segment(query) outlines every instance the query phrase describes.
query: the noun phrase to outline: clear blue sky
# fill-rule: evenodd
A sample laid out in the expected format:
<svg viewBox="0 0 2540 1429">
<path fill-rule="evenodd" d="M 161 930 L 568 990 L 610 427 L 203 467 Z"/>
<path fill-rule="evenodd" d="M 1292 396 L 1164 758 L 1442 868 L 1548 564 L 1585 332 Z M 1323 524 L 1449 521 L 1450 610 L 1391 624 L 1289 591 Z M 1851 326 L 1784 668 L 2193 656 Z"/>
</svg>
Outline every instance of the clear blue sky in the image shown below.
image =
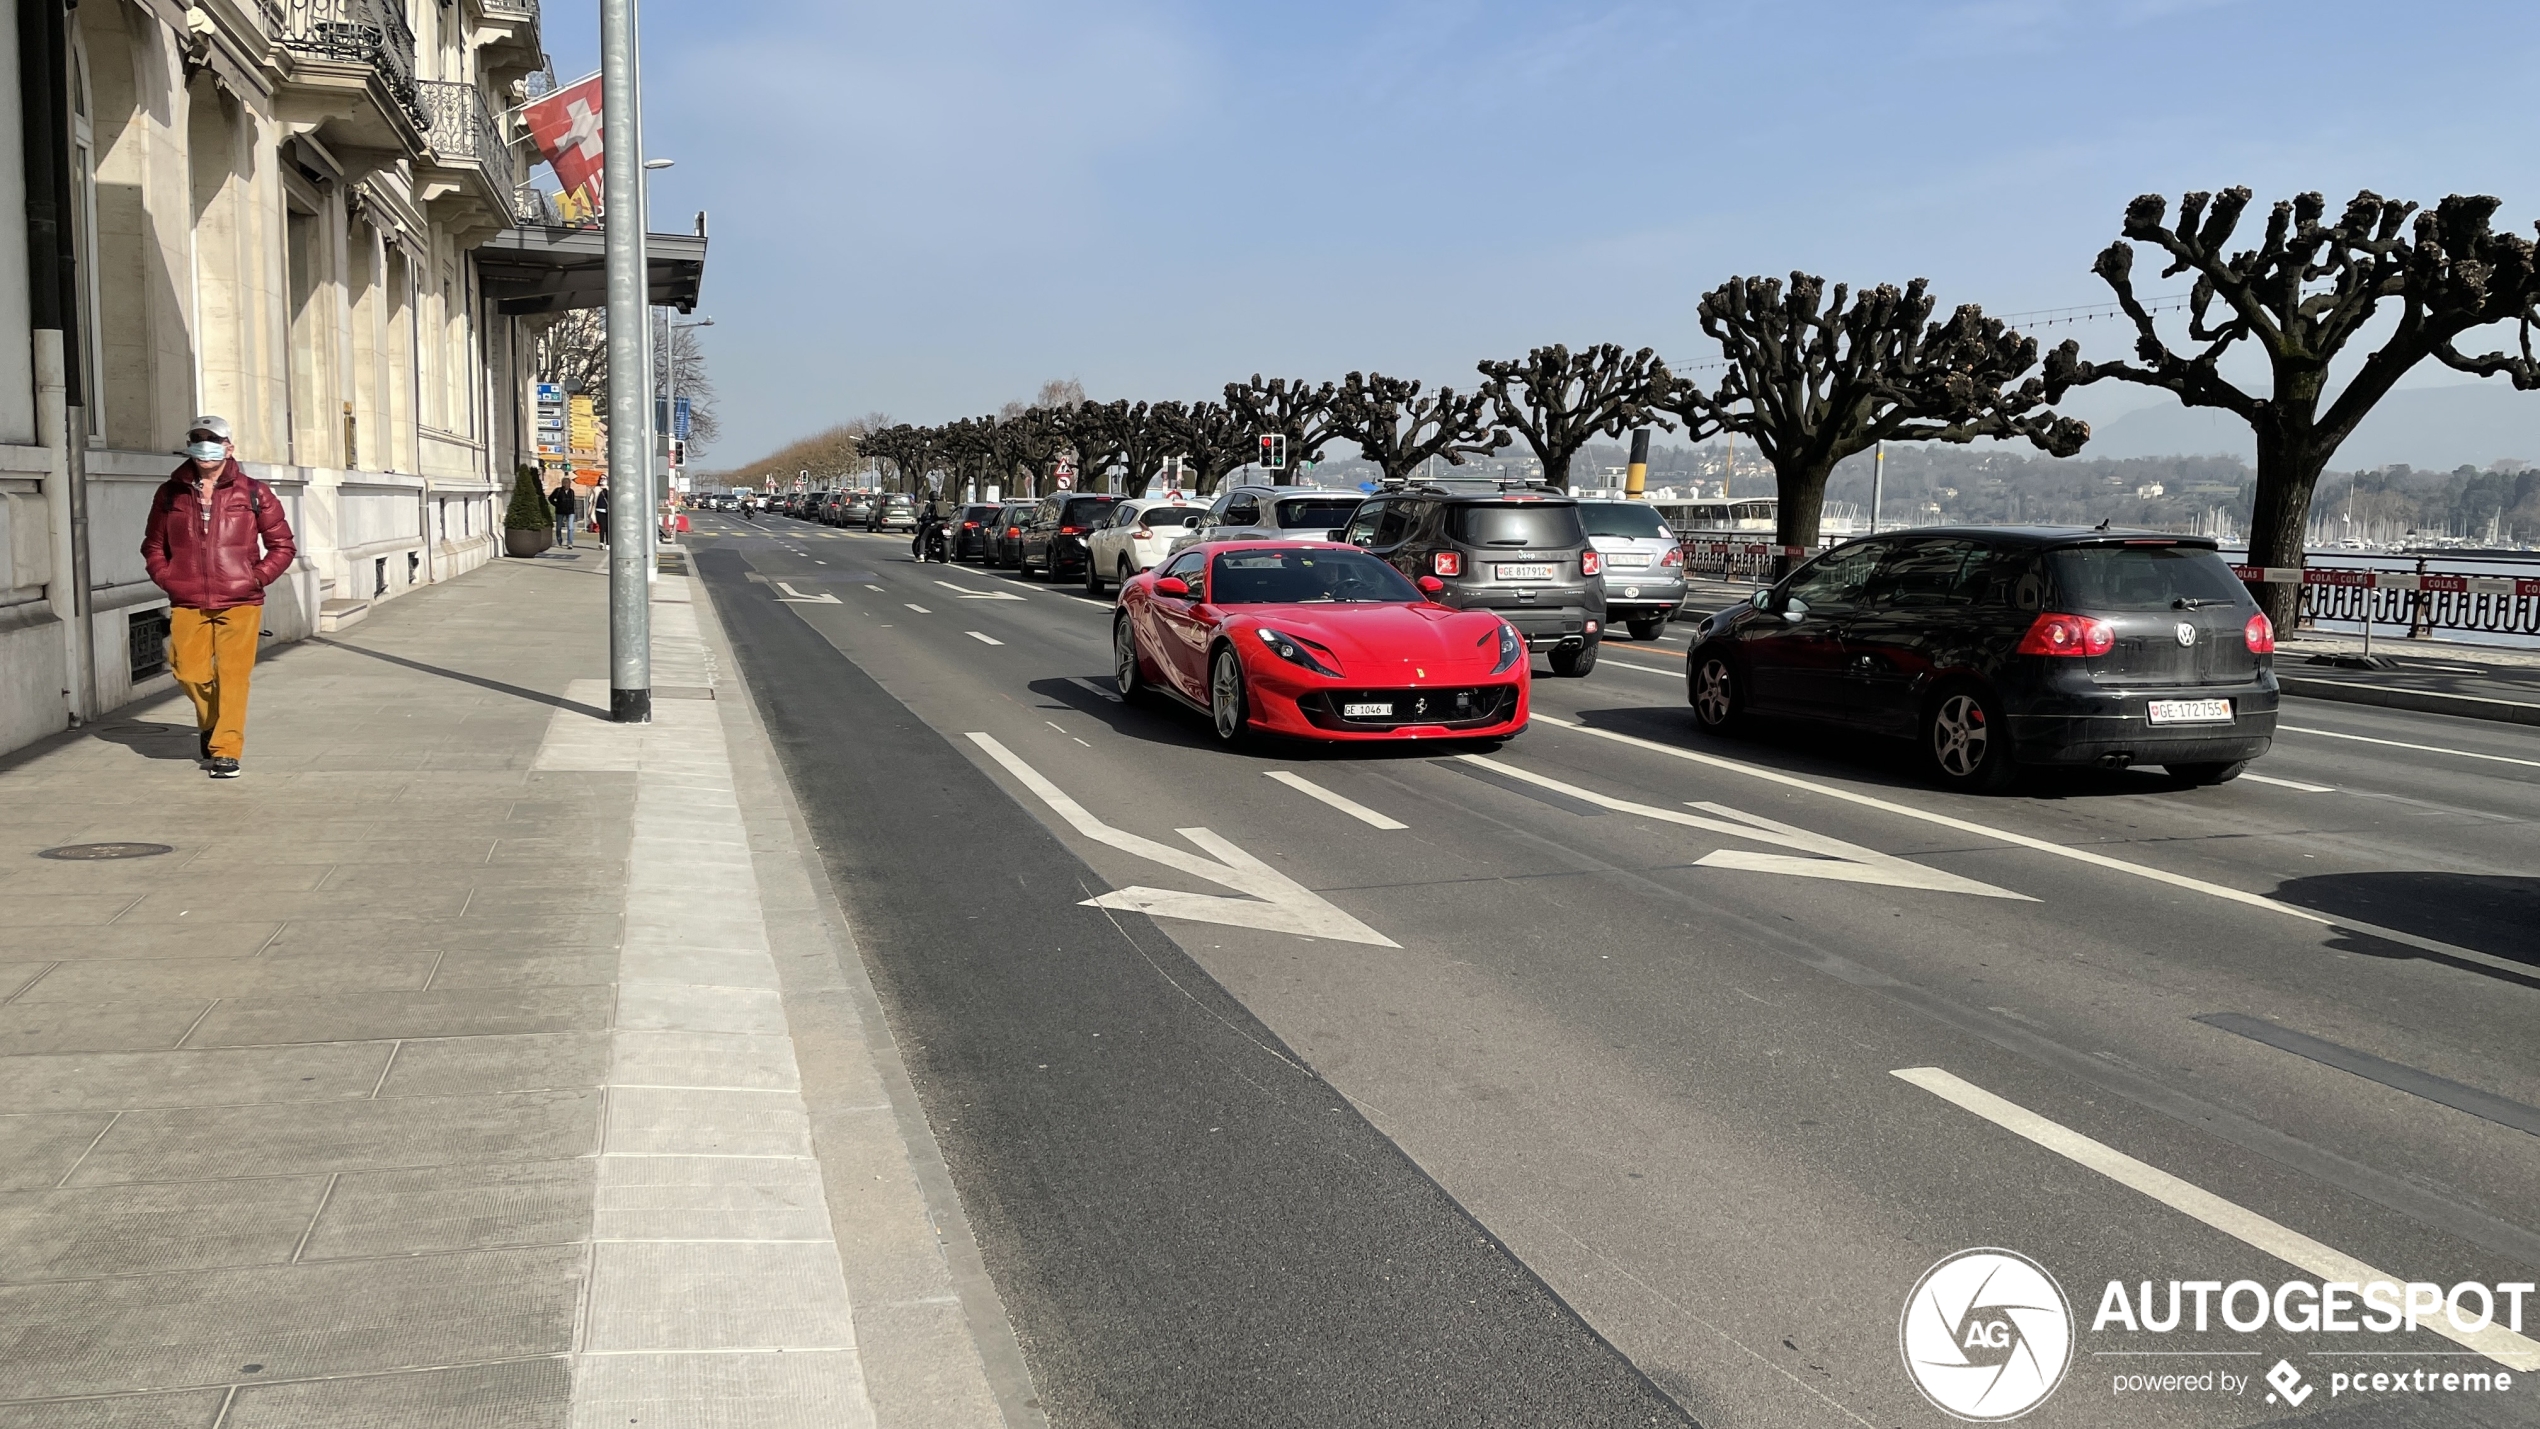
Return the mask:
<svg viewBox="0 0 2540 1429">
<path fill-rule="evenodd" d="M 1697 297 L 1728 275 L 1807 269 L 1857 284 L 1930 277 L 1941 300 L 2010 314 L 2107 299 L 2087 267 L 2134 194 L 2249 184 L 2263 200 L 2317 187 L 2338 202 L 2362 186 L 2428 203 L 2453 190 L 2495 192 L 2520 232 L 2540 216 L 2540 159 L 2529 115 L 2540 8 L 2525 3 L 2363 4 L 2340 0 L 1992 0 L 1988 3 L 1167 3 L 1163 0 L 649 1 L 643 12 L 648 151 L 679 162 L 655 184 L 657 227 L 704 207 L 714 233 L 703 302 L 727 435 L 705 464 L 742 460 L 869 409 L 923 422 L 982 412 L 1067 375 L 1098 397 L 1202 397 L 1253 371 L 1320 379 L 1371 368 L 1469 386 L 1473 361 L 1548 342 L 1648 344 L 1682 364 L 1715 356 L 1692 318 Z M 547 45 L 566 80 L 597 65 L 593 0 L 548 0 Z M 2142 404 L 2141 392 L 2090 396 L 2085 417 Z M 2095 350 L 2124 340 L 2104 321 L 2076 329 Z"/>
</svg>

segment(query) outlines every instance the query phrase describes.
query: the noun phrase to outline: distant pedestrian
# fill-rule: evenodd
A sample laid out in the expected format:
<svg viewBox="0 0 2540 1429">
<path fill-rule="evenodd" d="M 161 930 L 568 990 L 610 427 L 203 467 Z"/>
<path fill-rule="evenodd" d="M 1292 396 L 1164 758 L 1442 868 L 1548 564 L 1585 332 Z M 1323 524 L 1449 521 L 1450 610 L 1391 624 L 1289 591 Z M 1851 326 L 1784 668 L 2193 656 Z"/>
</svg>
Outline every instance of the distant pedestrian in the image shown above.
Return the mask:
<svg viewBox="0 0 2540 1429">
<path fill-rule="evenodd" d="M 554 510 L 556 528 L 562 547 L 573 550 L 575 544 L 575 518 L 578 504 L 573 481 L 569 476 L 549 495 L 549 501 Z"/>
<path fill-rule="evenodd" d="M 603 482 L 595 493 L 593 500 L 593 524 L 595 533 L 604 544 L 610 540 L 609 516 L 610 488 Z"/>
<path fill-rule="evenodd" d="M 194 704 L 200 734 L 198 747 L 214 779 L 239 777 L 252 666 L 258 651 L 265 589 L 288 570 L 296 556 L 296 543 L 281 502 L 269 486 L 247 475 L 236 461 L 231 426 L 224 417 L 197 416 L 188 431 L 187 459 L 155 493 L 141 548 L 147 573 L 170 597 L 170 657 L 175 679 Z"/>
</svg>

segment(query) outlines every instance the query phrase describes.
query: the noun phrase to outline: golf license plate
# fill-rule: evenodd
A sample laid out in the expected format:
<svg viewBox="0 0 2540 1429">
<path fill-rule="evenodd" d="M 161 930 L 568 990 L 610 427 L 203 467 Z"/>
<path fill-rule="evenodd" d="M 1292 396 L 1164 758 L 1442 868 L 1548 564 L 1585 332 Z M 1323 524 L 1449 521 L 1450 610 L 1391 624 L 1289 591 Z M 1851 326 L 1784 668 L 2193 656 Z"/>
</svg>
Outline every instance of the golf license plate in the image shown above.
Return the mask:
<svg viewBox="0 0 2540 1429">
<path fill-rule="evenodd" d="M 2154 700 L 2148 702 L 2148 719 L 2154 726 L 2229 723 L 2234 719 L 2231 702 L 2227 699 L 2192 699 L 2188 700 Z"/>
<path fill-rule="evenodd" d="M 1387 718 L 1393 714 L 1393 704 L 1384 702 L 1373 703 L 1344 703 L 1343 714 L 1345 718 Z"/>
<path fill-rule="evenodd" d="M 1552 581 L 1555 577 L 1555 566 L 1549 563 L 1499 563 L 1494 566 L 1494 577 L 1502 582 L 1521 581 Z"/>
</svg>

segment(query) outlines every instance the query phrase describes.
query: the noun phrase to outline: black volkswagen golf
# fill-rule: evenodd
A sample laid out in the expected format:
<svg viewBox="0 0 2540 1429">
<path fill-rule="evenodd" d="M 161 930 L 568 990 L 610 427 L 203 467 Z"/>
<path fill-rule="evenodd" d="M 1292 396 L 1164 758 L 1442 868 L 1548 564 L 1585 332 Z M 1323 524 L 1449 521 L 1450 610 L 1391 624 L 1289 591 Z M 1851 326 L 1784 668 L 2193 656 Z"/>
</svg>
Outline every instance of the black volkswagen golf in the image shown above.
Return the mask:
<svg viewBox="0 0 2540 1429">
<path fill-rule="evenodd" d="M 2231 779 L 2269 747 L 2277 718 L 2273 628 L 2208 538 L 2082 528 L 1930 528 L 1854 541 L 1825 552 L 1747 602 L 1711 616 L 1696 633 L 1687 663 L 1688 694 L 1700 728 L 1722 733 L 1749 719 L 1793 719 L 1912 739 L 1942 784 L 1989 792 L 2009 787 L 2021 765 L 2159 765 L 2180 781 L 2206 785 Z"/>
</svg>

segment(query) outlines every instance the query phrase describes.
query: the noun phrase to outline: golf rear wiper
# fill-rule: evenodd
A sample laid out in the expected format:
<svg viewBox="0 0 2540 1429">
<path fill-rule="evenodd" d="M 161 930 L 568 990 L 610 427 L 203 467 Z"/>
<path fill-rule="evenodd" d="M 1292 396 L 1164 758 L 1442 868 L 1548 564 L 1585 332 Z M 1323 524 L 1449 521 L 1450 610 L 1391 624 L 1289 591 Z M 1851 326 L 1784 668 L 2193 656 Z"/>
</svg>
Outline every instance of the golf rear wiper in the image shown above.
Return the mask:
<svg viewBox="0 0 2540 1429">
<path fill-rule="evenodd" d="M 2230 603 L 2227 598 L 2203 598 L 2187 596 L 2174 597 L 2171 608 L 2185 610 L 2201 609 L 2207 606 L 2218 605 Z"/>
</svg>

